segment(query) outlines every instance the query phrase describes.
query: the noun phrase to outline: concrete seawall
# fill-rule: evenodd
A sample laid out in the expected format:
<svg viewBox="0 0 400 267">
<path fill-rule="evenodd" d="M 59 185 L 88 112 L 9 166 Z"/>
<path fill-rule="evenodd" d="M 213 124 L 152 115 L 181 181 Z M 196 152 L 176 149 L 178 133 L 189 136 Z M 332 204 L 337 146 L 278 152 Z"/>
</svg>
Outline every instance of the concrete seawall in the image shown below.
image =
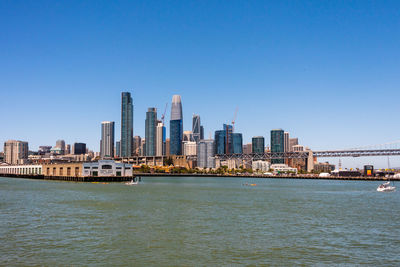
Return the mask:
<svg viewBox="0 0 400 267">
<path fill-rule="evenodd" d="M 400 181 L 400 178 L 371 177 L 337 177 L 333 176 L 329 177 L 309 176 L 304 175 L 292 176 L 276 176 L 254 175 L 231 175 L 209 174 L 188 174 L 166 173 L 135 173 L 134 176 L 149 177 L 197 177 L 200 179 L 203 177 L 235 178 L 253 178 L 276 179 L 301 179 L 324 180 L 337 180 L 368 181 Z M 68 181 L 77 182 L 122 182 L 129 181 L 134 177 L 122 177 L 118 176 L 104 177 L 85 177 L 63 176 L 55 176 L 33 175 L 0 174 L 0 177 L 21 178 L 31 179 L 50 180 Z"/>
</svg>

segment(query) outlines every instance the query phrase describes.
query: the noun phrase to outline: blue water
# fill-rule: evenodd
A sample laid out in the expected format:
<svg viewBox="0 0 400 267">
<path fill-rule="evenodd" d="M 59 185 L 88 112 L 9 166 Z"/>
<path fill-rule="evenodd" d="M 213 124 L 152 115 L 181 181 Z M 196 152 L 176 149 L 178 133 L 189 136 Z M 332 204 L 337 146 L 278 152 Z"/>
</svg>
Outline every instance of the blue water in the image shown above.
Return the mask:
<svg viewBox="0 0 400 267">
<path fill-rule="evenodd" d="M 95 265 L 112 266 L 117 265 L 200 266 L 241 265 L 381 265 L 400 266 L 400 192 L 380 193 L 375 190 L 380 182 L 307 180 L 215 178 L 165 178 L 145 177 L 139 186 L 126 186 L 120 183 L 108 184 L 77 183 L 6 178 L 0 178 L 0 265 Z M 246 182 L 257 186 L 243 186 Z"/>
</svg>

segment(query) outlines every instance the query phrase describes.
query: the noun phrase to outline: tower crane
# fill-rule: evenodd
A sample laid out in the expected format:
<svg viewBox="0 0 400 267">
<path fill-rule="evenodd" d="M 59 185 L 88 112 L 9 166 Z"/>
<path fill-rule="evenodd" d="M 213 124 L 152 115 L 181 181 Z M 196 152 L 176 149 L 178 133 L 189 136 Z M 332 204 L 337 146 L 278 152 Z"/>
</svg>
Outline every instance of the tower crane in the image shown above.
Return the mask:
<svg viewBox="0 0 400 267">
<path fill-rule="evenodd" d="M 164 121 L 167 109 L 168 105 L 168 101 L 165 106 L 165 108 L 163 113 L 161 117 L 161 120 L 164 125 Z"/>
<path fill-rule="evenodd" d="M 238 111 L 238 107 L 236 107 L 234 115 L 232 122 L 232 130 L 234 133 L 235 127 L 235 123 Z"/>
</svg>

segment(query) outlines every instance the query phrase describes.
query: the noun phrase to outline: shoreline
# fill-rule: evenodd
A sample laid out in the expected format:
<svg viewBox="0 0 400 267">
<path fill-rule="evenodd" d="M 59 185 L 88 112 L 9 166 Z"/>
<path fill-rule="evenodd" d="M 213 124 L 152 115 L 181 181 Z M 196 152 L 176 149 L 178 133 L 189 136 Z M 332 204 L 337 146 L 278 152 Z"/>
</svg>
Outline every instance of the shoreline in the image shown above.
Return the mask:
<svg viewBox="0 0 400 267">
<path fill-rule="evenodd" d="M 305 175 L 289 176 L 281 175 L 277 176 L 263 175 L 247 175 L 241 174 L 237 175 L 215 174 L 193 174 L 188 173 L 183 174 L 175 173 L 135 173 L 133 177 L 127 176 L 122 177 L 122 176 L 93 177 L 58 176 L 30 175 L 2 174 L 0 174 L 0 177 L 13 178 L 35 179 L 38 180 L 56 180 L 60 181 L 83 182 L 123 182 L 130 181 L 132 178 L 140 176 L 141 177 L 194 177 L 199 178 L 203 177 L 226 178 L 247 178 L 270 179 L 292 179 L 315 180 L 332 180 L 355 181 L 400 181 L 400 178 L 372 177 L 339 177 L 333 176 L 329 177 L 309 176 Z"/>
</svg>

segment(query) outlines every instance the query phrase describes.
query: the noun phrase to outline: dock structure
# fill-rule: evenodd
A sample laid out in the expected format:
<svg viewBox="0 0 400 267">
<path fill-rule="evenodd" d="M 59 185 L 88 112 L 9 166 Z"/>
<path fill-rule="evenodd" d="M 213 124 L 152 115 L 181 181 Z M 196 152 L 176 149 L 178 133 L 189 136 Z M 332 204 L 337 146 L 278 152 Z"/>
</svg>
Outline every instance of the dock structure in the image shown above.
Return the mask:
<svg viewBox="0 0 400 267">
<path fill-rule="evenodd" d="M 33 179 L 42 180 L 66 181 L 77 182 L 125 182 L 134 179 L 134 176 L 79 176 L 50 176 L 30 174 L 0 174 L 0 177 L 17 178 Z"/>
</svg>

